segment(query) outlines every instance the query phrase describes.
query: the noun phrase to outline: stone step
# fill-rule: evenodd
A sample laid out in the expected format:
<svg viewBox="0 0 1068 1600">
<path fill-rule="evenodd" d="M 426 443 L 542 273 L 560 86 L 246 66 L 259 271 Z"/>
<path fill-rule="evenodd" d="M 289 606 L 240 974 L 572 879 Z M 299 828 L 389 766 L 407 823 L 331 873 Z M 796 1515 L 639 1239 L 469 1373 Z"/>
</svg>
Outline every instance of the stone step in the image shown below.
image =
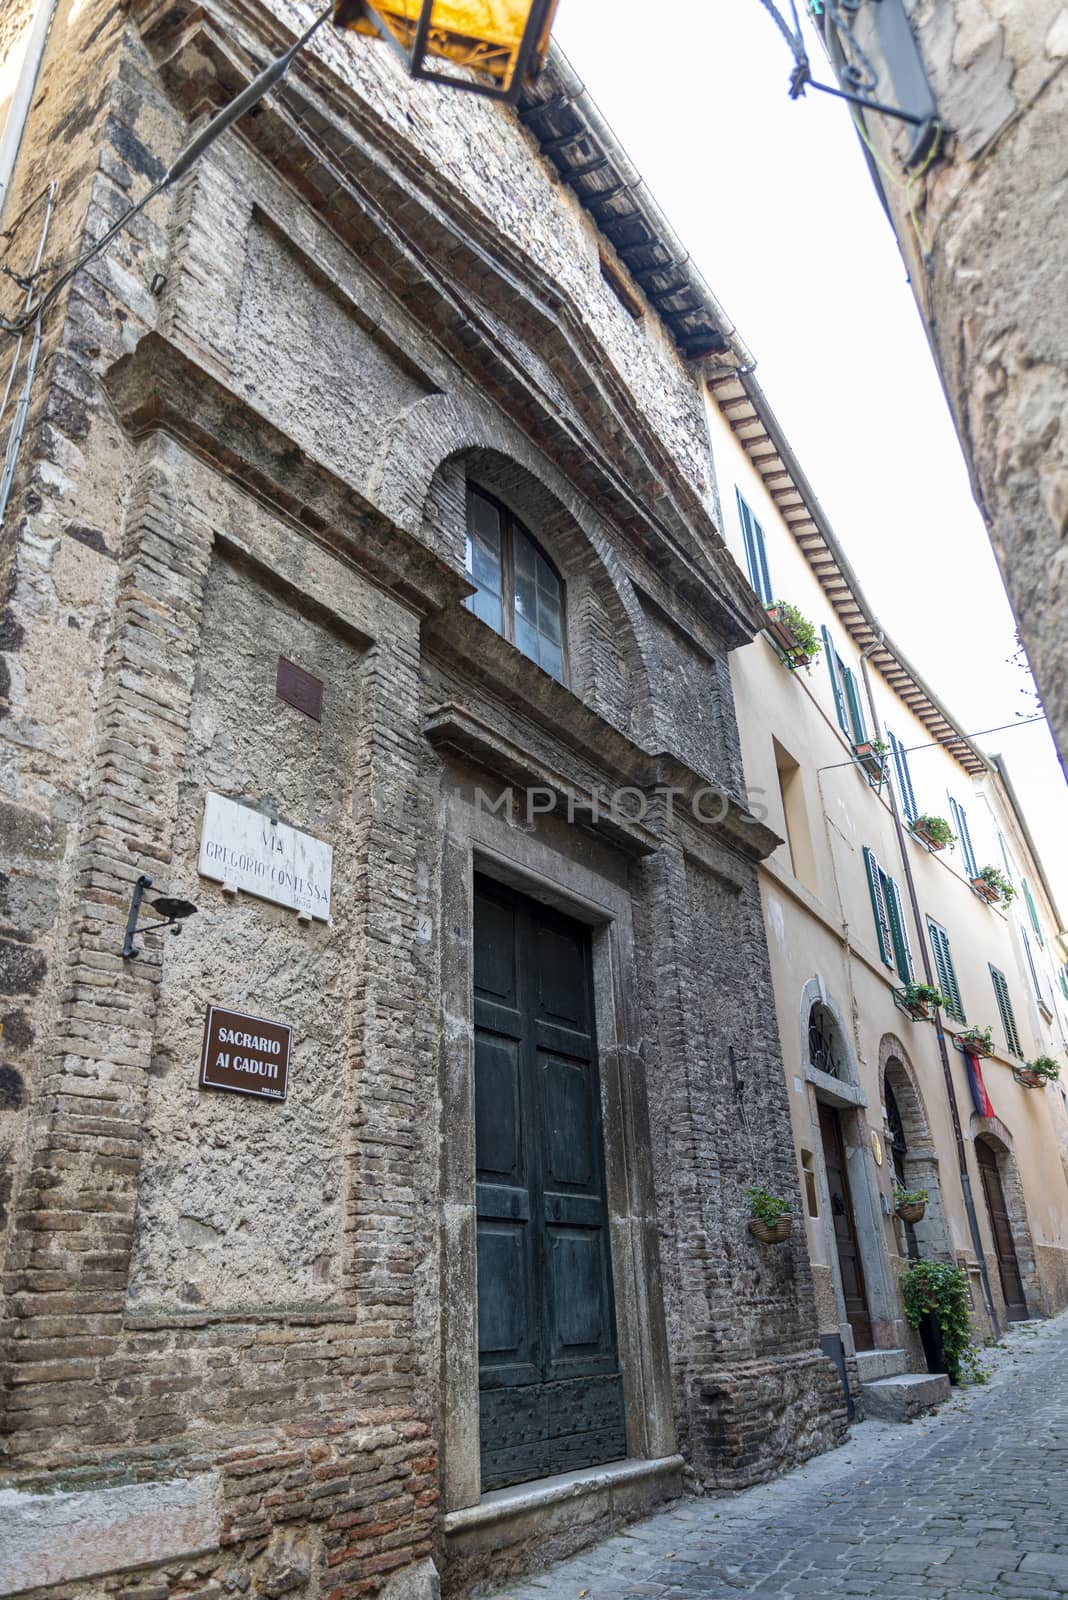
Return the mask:
<svg viewBox="0 0 1068 1600">
<path fill-rule="evenodd" d="M 866 1384 L 882 1378 L 900 1375 L 908 1372 L 908 1357 L 905 1349 L 875 1349 L 857 1352 L 856 1359 L 859 1378 L 861 1383 Z"/>
<path fill-rule="evenodd" d="M 948 1376 L 941 1374 L 911 1374 L 907 1373 L 878 1379 L 861 1386 L 861 1401 L 865 1417 L 891 1421 L 906 1421 L 947 1400 L 951 1392 Z"/>
</svg>

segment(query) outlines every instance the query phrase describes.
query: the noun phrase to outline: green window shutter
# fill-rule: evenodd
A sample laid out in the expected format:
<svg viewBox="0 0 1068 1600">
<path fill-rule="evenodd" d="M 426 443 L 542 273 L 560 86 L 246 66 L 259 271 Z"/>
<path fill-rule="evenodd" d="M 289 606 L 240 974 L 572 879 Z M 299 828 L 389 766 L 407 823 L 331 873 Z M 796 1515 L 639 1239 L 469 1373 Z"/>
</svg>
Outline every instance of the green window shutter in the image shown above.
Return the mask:
<svg viewBox="0 0 1068 1600">
<path fill-rule="evenodd" d="M 1010 883 L 1014 883 L 1015 879 L 1002 832 L 998 829 L 998 839 L 1007 877 Z"/>
<path fill-rule="evenodd" d="M 1025 927 L 1021 923 L 1020 930 L 1022 935 L 1026 957 L 1035 994 L 1040 1005 L 1047 1006 L 1044 998 L 1030 940 Z"/>
<path fill-rule="evenodd" d="M 845 668 L 844 677 L 854 741 L 858 743 L 866 742 L 868 736 L 863 709 L 855 677 L 851 669 Z"/>
<path fill-rule="evenodd" d="M 840 662 L 828 629 L 825 625 L 821 628 L 825 656 L 828 666 L 837 719 L 842 731 L 848 735 L 850 731 L 845 699 Z"/>
<path fill-rule="evenodd" d="M 881 958 L 887 966 L 894 967 L 894 947 L 890 921 L 883 886 L 883 875 L 874 854 L 868 847 L 864 847 L 863 852 L 876 931 L 878 946 Z"/>
<path fill-rule="evenodd" d="M 1006 979 L 1003 973 L 992 965 L 988 963 L 996 998 L 1009 1050 L 1013 1054 L 1021 1058 L 1022 1052 L 1013 1009 Z"/>
<path fill-rule="evenodd" d="M 948 798 L 955 831 L 960 841 L 965 869 L 969 878 L 973 879 L 978 876 L 978 869 L 964 808 L 958 804 L 951 794 Z"/>
<path fill-rule="evenodd" d="M 966 1021 L 947 934 L 941 926 L 928 917 L 927 922 L 940 989 L 949 1003 L 945 1009 L 963 1025 Z"/>
<path fill-rule="evenodd" d="M 1044 940 L 1035 905 L 1027 880 L 1025 878 L 1022 883 L 1024 894 L 1033 928 L 1041 948 L 1044 946 Z"/>
<path fill-rule="evenodd" d="M 888 912 L 897 968 L 903 983 L 912 983 L 914 974 L 912 954 L 899 886 L 896 881 L 883 874 L 884 897 Z"/>
<path fill-rule="evenodd" d="M 764 606 L 774 604 L 770 580 L 763 529 L 736 488 L 736 495 L 751 586 Z"/>
<path fill-rule="evenodd" d="M 898 782 L 898 788 L 901 799 L 903 813 L 908 823 L 915 821 L 919 814 L 909 767 L 907 752 L 901 740 L 888 730 L 888 738 Z"/>
</svg>

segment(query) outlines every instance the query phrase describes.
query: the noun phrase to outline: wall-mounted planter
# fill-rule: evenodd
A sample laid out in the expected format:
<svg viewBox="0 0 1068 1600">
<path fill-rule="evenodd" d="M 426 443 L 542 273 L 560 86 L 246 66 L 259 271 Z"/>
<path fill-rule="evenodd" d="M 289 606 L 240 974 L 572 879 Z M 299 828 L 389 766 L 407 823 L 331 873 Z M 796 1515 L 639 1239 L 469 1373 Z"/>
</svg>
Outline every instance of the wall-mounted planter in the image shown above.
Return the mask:
<svg viewBox="0 0 1068 1600">
<path fill-rule="evenodd" d="M 972 1033 L 961 1033 L 956 1036 L 956 1042 L 959 1048 L 965 1052 L 979 1057 L 988 1058 L 993 1056 L 993 1045 L 982 1036 Z"/>
<path fill-rule="evenodd" d="M 935 838 L 928 829 L 923 818 L 919 818 L 910 824 L 910 830 L 913 836 L 921 842 L 931 851 L 938 852 L 946 849 L 946 841 Z"/>
<path fill-rule="evenodd" d="M 1020 1068 L 1013 1066 L 1012 1071 L 1015 1081 L 1025 1087 L 1041 1089 L 1045 1087 L 1046 1079 L 1043 1075 L 1028 1068 Z"/>
<path fill-rule="evenodd" d="M 914 1225 L 923 1219 L 926 1209 L 926 1201 L 904 1202 L 895 1208 L 895 1213 L 903 1222 Z"/>
<path fill-rule="evenodd" d="M 873 741 L 864 741 L 853 745 L 853 750 L 855 758 L 865 771 L 871 782 L 881 784 L 885 775 L 886 767 L 886 752 L 877 748 Z"/>
<path fill-rule="evenodd" d="M 978 896 L 989 904 L 994 905 L 999 904 L 1002 897 L 997 888 L 982 877 L 977 877 L 970 880 L 971 886 Z"/>
<path fill-rule="evenodd" d="M 789 624 L 781 606 L 771 606 L 766 609 L 767 623 L 767 630 L 791 669 L 809 664 L 812 658 L 801 645 Z"/>
<path fill-rule="evenodd" d="M 914 1020 L 930 1021 L 932 1017 L 932 1012 L 929 1004 L 926 1000 L 919 998 L 910 998 L 907 990 L 900 988 L 893 991 L 894 1004 Z"/>
<path fill-rule="evenodd" d="M 793 1220 L 792 1212 L 781 1216 L 775 1223 L 769 1223 L 760 1218 L 750 1217 L 749 1228 L 752 1235 L 762 1243 L 771 1244 L 784 1242 L 791 1236 Z"/>
</svg>

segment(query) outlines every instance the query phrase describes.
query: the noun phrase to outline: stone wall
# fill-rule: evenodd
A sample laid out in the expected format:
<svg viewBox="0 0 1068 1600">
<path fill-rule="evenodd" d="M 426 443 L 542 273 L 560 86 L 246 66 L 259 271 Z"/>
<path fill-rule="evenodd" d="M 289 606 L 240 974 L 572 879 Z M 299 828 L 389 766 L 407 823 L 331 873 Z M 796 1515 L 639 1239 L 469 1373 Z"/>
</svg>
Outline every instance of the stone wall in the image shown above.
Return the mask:
<svg viewBox="0 0 1068 1600">
<path fill-rule="evenodd" d="M 1068 126 L 1068 15 L 1059 0 L 1021 0 L 1009 7 L 991 7 L 982 0 L 908 0 L 906 5 L 946 132 L 935 159 L 920 176 L 906 177 L 899 162 L 909 135 L 879 117 L 869 117 L 869 133 L 897 178 L 883 188 L 971 472 L 973 491 L 987 526 L 1063 762 L 1068 751 L 1068 677 L 1060 625 L 1065 599 L 1065 534 L 1068 527 L 1068 446 L 1062 421 L 1068 396 L 1068 321 L 1059 268 L 1068 244 L 1059 152 Z"/>
<path fill-rule="evenodd" d="M 447 1518 L 480 1515 L 472 1253 L 469 883 L 475 861 L 593 925 L 617 1308 L 633 1459 L 670 1493 L 681 1449 L 700 1484 L 751 1482 L 841 1437 L 842 1409 L 833 1369 L 818 1351 L 811 1274 L 801 1250 L 761 1251 L 744 1226 L 751 1169 L 725 1062 L 728 1043 L 742 1050 L 752 1137 L 780 1188 L 796 1186 L 755 871 L 775 837 L 745 811 L 726 656 L 760 620 L 714 524 L 715 489 L 696 382 L 652 317 L 635 325 L 602 282 L 592 229 L 510 113 L 404 81 L 384 49 L 324 35 L 320 52 L 77 280 L 53 311 L 7 537 L 3 837 L 10 842 L 3 1087 L 12 1220 L 5 1261 L 9 1516 L 21 1531 L 19 1585 L 89 1597 L 99 1574 L 121 1571 L 130 1600 L 236 1592 L 430 1597 L 438 1564 L 453 1590 L 490 1570 L 508 1537 L 458 1547 Z M 30 194 L 47 163 L 65 176 L 56 239 L 71 249 L 157 177 L 207 108 L 289 40 L 268 7 L 138 3 L 118 14 L 102 1 L 72 6 L 62 48 L 50 52 L 18 182 Z M 564 577 L 571 676 L 560 685 L 463 609 L 464 479 L 470 474 L 535 529 Z M 205 794 L 214 793 L 329 842 L 335 854 L 330 923 L 307 919 L 197 873 Z M 204 1010 L 212 1002 L 293 1028 L 289 1098 L 276 1104 L 197 1089 Z M 91 1497 L 55 1512 L 104 1526 L 127 1485 L 145 1490 L 106 1537 L 72 1541 L 64 1570 L 24 1536 L 44 1489 Z M 136 961 L 120 957 L 131 892 L 139 875 L 198 906 L 179 937 L 148 932 Z M 323 682 L 322 715 L 313 719 L 275 693 L 280 656 Z M 480 832 L 475 789 L 514 797 Z M 177 1483 L 191 1485 L 189 1521 L 168 1521 Z M 601 798 L 624 786 L 638 813 L 618 816 Z M 553 799 L 553 816 L 529 815 L 527 789 Z"/>
</svg>

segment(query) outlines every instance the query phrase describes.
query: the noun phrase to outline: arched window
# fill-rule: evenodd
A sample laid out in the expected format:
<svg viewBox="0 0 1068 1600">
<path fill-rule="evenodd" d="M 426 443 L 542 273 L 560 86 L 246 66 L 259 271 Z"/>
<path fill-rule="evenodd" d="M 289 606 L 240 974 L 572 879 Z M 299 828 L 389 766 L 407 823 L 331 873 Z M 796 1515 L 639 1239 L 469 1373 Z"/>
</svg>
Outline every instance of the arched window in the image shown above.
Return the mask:
<svg viewBox="0 0 1068 1600">
<path fill-rule="evenodd" d="M 816 1002 L 810 1010 L 808 1037 L 810 1066 L 814 1069 L 844 1080 L 849 1079 L 845 1068 L 845 1056 L 837 1024 L 830 1010 L 820 1002 Z"/>
<path fill-rule="evenodd" d="M 563 586 L 557 572 L 521 523 L 505 507 L 480 490 L 468 484 L 467 511 L 466 570 L 477 591 L 465 601 L 470 610 L 558 680 L 564 682 L 565 668 L 563 633 Z"/>
</svg>

